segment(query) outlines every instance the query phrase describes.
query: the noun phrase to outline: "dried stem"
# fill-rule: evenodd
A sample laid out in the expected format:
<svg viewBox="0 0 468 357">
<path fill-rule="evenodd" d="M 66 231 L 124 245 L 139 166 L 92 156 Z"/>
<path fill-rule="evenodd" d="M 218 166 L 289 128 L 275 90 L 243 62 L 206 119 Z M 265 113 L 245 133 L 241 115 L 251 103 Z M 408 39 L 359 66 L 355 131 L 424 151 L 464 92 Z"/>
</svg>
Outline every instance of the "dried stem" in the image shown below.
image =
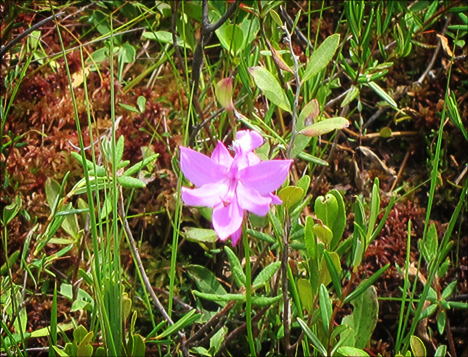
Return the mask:
<svg viewBox="0 0 468 357">
<path fill-rule="evenodd" d="M 285 26 L 283 28 L 286 34 L 287 40 L 294 63 L 294 72 L 296 84 L 296 91 L 293 109 L 292 118 L 291 139 L 288 147 L 286 156 L 290 159 L 291 150 L 295 139 L 296 133 L 297 115 L 297 111 L 299 104 L 300 93 L 301 87 L 301 82 L 299 76 L 299 70 L 298 57 L 294 53 L 292 46 L 292 42 L 290 34 Z"/>
<path fill-rule="evenodd" d="M 138 268 L 142 277 L 146 289 L 151 296 L 156 306 L 162 315 L 168 322 L 172 326 L 174 323 L 171 318 L 168 314 L 155 293 L 152 287 L 143 265 L 141 258 L 127 220 L 125 210 L 122 190 L 120 188 L 119 209 L 119 214 L 121 218 L 132 252 Z M 189 357 L 189 353 L 186 344 L 186 339 L 185 334 L 181 331 L 179 331 L 178 334 L 181 340 L 181 348 L 183 353 L 185 357 Z"/>
<path fill-rule="evenodd" d="M 7 51 L 24 38 L 37 29 L 53 19 L 63 15 L 66 12 L 62 12 L 52 15 L 32 26 L 23 32 L 5 46 L 0 49 L 0 59 L 3 58 L 4 54 L 8 52 Z"/>
</svg>

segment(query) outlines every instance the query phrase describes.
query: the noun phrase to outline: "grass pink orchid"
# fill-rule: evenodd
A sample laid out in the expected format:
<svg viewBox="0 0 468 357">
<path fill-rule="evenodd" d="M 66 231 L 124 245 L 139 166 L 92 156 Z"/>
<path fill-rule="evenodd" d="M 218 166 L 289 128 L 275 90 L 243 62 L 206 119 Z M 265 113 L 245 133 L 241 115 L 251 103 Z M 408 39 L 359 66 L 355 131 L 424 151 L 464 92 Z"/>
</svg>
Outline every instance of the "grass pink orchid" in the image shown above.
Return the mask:
<svg viewBox="0 0 468 357">
<path fill-rule="evenodd" d="M 213 208 L 212 221 L 213 227 L 220 240 L 225 240 L 231 237 L 233 245 L 236 245 L 241 235 L 245 210 L 264 217 L 268 212 L 271 204 L 282 204 L 280 198 L 272 193 L 284 183 L 288 175 L 292 160 L 274 160 L 262 161 L 253 151 L 264 143 L 261 135 L 254 131 L 245 130 L 237 132 L 236 139 L 233 143 L 234 154 L 233 158 L 224 144 L 220 140 L 210 157 L 185 147 L 180 147 L 180 161 L 182 171 L 188 180 L 198 187 L 193 189 L 182 187 L 182 198 L 185 204 L 192 206 L 204 206 Z"/>
</svg>

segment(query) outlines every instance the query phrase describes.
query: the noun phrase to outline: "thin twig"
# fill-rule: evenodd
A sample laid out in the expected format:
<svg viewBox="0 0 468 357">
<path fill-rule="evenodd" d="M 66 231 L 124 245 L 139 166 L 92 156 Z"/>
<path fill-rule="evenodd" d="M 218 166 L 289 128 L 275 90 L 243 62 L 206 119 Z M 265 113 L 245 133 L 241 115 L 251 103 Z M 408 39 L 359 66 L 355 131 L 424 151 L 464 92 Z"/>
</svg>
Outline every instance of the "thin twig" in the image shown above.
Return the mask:
<svg viewBox="0 0 468 357">
<path fill-rule="evenodd" d="M 19 35 L 5 46 L 0 49 L 0 59 L 3 58 L 4 54 L 8 52 L 7 51 L 24 38 L 29 35 L 29 34 L 53 19 L 63 15 L 66 12 L 59 12 L 61 13 L 54 14 L 32 26 Z"/>
<path fill-rule="evenodd" d="M 132 252 L 138 268 L 142 277 L 143 282 L 148 292 L 151 296 L 156 306 L 162 315 L 168 322 L 172 326 L 174 323 L 171 318 L 168 314 L 155 293 L 152 287 L 143 265 L 141 258 L 127 220 L 125 210 L 122 190 L 120 190 L 119 207 L 119 212 L 127 237 L 129 241 Z M 186 339 L 185 334 L 181 331 L 179 331 L 178 334 L 181 340 L 181 345 L 182 351 L 185 357 L 189 357 L 189 353 L 186 344 Z"/>
<path fill-rule="evenodd" d="M 293 35 L 297 37 L 297 38 L 301 43 L 302 41 L 305 46 L 308 46 L 311 51 L 315 50 L 313 46 L 310 42 L 298 28 L 297 25 L 294 29 Z M 289 15 L 282 5 L 280 6 L 279 7 L 279 14 L 280 16 L 290 28 L 291 32 L 292 31 L 294 26 L 294 22 Z"/>
<path fill-rule="evenodd" d="M 173 42 L 174 50 L 175 50 L 176 64 L 179 62 L 179 65 L 182 67 L 184 63 L 180 50 L 177 40 L 176 32 L 176 28 L 177 10 L 180 2 L 181 1 L 177 0 L 173 2 L 172 3 L 172 17 L 171 30 Z"/>
<path fill-rule="evenodd" d="M 292 42 L 290 34 L 285 25 L 283 28 L 286 34 L 287 40 L 294 63 L 294 68 L 295 66 L 294 72 L 296 84 L 296 91 L 293 109 L 292 118 L 291 140 L 286 153 L 287 158 L 290 158 L 291 150 L 294 143 L 295 138 L 296 134 L 297 114 L 297 110 L 299 105 L 300 92 L 301 88 L 301 82 L 299 76 L 299 70 L 298 57 L 294 53 L 292 46 Z"/>
<path fill-rule="evenodd" d="M 187 340 L 187 344 L 190 345 L 195 344 L 197 339 L 205 333 L 209 328 L 215 324 L 233 308 L 236 302 L 232 300 L 219 312 L 214 316 L 204 325 L 193 335 Z"/>
<path fill-rule="evenodd" d="M 218 355 L 222 355 L 222 353 L 234 338 L 241 332 L 247 328 L 246 323 L 244 323 L 233 331 L 225 338 L 218 351 Z M 253 317 L 252 318 L 252 322 L 257 322 L 265 313 L 270 306 L 266 306 L 258 313 Z"/>
<path fill-rule="evenodd" d="M 418 80 L 417 83 L 422 84 L 425 78 L 432 69 L 436 61 L 438 55 L 441 48 L 441 42 L 439 39 L 436 49 L 428 66 L 424 72 Z M 451 15 L 450 13 L 447 17 L 444 27 L 442 31 L 442 37 L 446 32 L 451 19 Z"/>
<path fill-rule="evenodd" d="M 392 193 L 395 188 L 397 184 L 397 183 L 401 177 L 404 169 L 411 153 L 411 150 L 408 150 L 401 165 L 397 175 L 390 189 L 390 193 Z"/>
</svg>

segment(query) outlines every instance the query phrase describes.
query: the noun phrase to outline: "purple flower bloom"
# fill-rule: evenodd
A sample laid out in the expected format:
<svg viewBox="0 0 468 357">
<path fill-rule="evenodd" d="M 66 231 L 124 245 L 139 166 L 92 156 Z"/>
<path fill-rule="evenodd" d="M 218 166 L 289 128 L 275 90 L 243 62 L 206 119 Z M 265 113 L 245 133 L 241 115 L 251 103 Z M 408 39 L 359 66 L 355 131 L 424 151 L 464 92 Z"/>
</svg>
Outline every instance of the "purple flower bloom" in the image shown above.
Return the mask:
<svg viewBox="0 0 468 357">
<path fill-rule="evenodd" d="M 237 132 L 236 139 L 233 143 L 235 154 L 234 159 L 230 154 L 224 144 L 219 141 L 210 158 L 189 148 L 180 147 L 180 161 L 182 171 L 187 178 L 199 188 L 191 189 L 182 186 L 182 198 L 185 204 L 192 206 L 204 206 L 213 208 L 212 221 L 213 227 L 220 239 L 225 240 L 232 237 L 232 245 L 236 245 L 241 235 L 242 223 L 246 210 L 260 216 L 265 216 L 268 212 L 271 204 L 281 204 L 279 197 L 271 193 L 280 187 L 287 177 L 292 160 L 275 160 L 263 161 L 252 151 L 263 144 L 263 139 L 261 135 L 254 131 L 245 130 Z"/>
</svg>

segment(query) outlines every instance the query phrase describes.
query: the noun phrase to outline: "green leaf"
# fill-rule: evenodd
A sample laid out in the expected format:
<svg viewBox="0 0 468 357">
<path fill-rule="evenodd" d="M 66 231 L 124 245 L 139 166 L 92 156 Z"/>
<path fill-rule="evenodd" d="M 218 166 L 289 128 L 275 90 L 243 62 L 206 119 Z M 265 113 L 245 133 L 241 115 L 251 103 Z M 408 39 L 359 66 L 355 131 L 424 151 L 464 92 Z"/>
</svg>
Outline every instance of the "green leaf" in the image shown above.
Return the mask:
<svg viewBox="0 0 468 357">
<path fill-rule="evenodd" d="M 447 353 L 447 346 L 445 345 L 440 345 L 435 352 L 434 357 L 446 357 Z"/>
<path fill-rule="evenodd" d="M 264 285 L 278 270 L 282 262 L 278 261 L 273 263 L 272 263 L 265 267 L 257 276 L 254 280 L 253 283 L 253 288 L 254 290 Z"/>
<path fill-rule="evenodd" d="M 304 190 L 300 188 L 295 186 L 290 186 L 282 189 L 278 194 L 278 195 L 287 209 L 289 209 L 293 206 L 300 201 L 304 194 Z"/>
<path fill-rule="evenodd" d="M 143 113 L 145 112 L 146 98 L 143 96 L 139 96 L 137 99 L 137 105 L 140 112 Z"/>
<path fill-rule="evenodd" d="M 451 95 L 446 94 L 445 99 L 447 104 L 448 114 L 450 119 L 454 126 L 460 130 L 464 136 L 467 141 L 468 139 L 468 133 L 461 119 L 460 113 L 458 107 L 458 106 L 454 91 L 453 93 L 452 91 Z"/>
<path fill-rule="evenodd" d="M 191 320 L 194 315 L 198 317 L 202 315 L 200 314 L 195 315 L 196 311 L 196 309 L 192 309 L 180 319 L 175 323 L 169 327 L 161 334 L 156 337 L 156 339 L 161 339 L 179 331 L 180 330 L 186 325 L 187 321 Z"/>
<path fill-rule="evenodd" d="M 437 256 L 438 244 L 438 236 L 436 227 L 434 223 L 432 223 L 429 228 L 427 232 L 425 247 L 428 260 L 428 263 L 432 260 Z"/>
<path fill-rule="evenodd" d="M 83 326 L 81 325 L 77 327 L 73 332 L 74 341 L 73 342 L 77 345 L 81 343 L 88 333 L 87 329 Z"/>
<path fill-rule="evenodd" d="M 328 162 L 326 161 L 304 152 L 300 152 L 297 156 L 302 160 L 304 160 L 313 164 L 324 166 L 329 166 Z"/>
<path fill-rule="evenodd" d="M 322 44 L 313 52 L 310 58 L 304 74 L 303 76 L 302 83 L 304 83 L 327 67 L 330 62 L 334 56 L 337 49 L 339 45 L 340 38 L 340 34 L 333 34 L 324 40 Z"/>
<path fill-rule="evenodd" d="M 131 356 L 136 357 L 144 357 L 146 354 L 146 348 L 145 344 L 144 339 L 140 334 L 136 334 L 134 335 L 133 336 L 133 346 Z"/>
<path fill-rule="evenodd" d="M 79 238 L 79 229 L 78 225 L 77 216 L 74 214 L 66 214 L 61 226 L 75 241 Z M 60 213 L 64 212 L 66 213 L 72 209 L 72 205 L 70 202 L 67 206 L 63 207 L 63 209 Z"/>
<path fill-rule="evenodd" d="M 159 154 L 154 154 L 144 159 L 140 162 L 132 166 L 124 172 L 123 176 L 129 176 L 134 174 L 140 171 L 146 166 L 156 160 L 159 156 Z"/>
<path fill-rule="evenodd" d="M 317 258 L 316 254 L 317 248 L 317 244 L 315 235 L 313 231 L 314 221 L 312 217 L 307 215 L 306 220 L 304 234 L 304 239 L 308 258 L 311 259 L 316 260 Z"/>
<path fill-rule="evenodd" d="M 140 111 L 136 108 L 132 106 L 126 104 L 120 103 L 118 103 L 119 105 L 125 109 L 130 110 L 128 111 L 134 112 L 140 114 Z"/>
<path fill-rule="evenodd" d="M 115 153 L 116 163 L 118 163 L 122 160 L 123 156 L 125 143 L 125 139 L 124 135 L 121 135 L 118 140 L 116 144 Z"/>
<path fill-rule="evenodd" d="M 342 336 L 345 340 L 344 345 L 354 347 L 361 349 L 367 345 L 377 324 L 379 308 L 376 289 L 371 285 L 367 290 L 356 299 L 352 300 L 352 305 L 354 306 L 353 313 L 343 318 L 342 323 L 348 326 L 352 329 L 352 333 L 346 337 Z"/>
<path fill-rule="evenodd" d="M 333 233 L 330 228 L 323 224 L 319 221 L 319 223 L 314 225 L 313 227 L 313 231 L 316 236 L 325 244 L 329 244 L 332 240 L 333 237 Z"/>
<path fill-rule="evenodd" d="M 19 212 L 21 208 L 22 202 L 20 195 L 16 195 L 14 201 L 3 209 L 3 225 L 5 226 L 14 219 L 14 218 Z M 47 182 L 49 179 L 46 182 L 46 194 L 48 198 L 47 191 Z M 52 210 L 52 208 L 54 206 L 50 206 Z M 60 191 L 60 186 L 59 189 Z"/>
<path fill-rule="evenodd" d="M 229 293 L 223 294 L 219 294 L 205 293 L 194 290 L 193 292 L 195 296 L 211 301 L 217 302 L 219 305 L 224 306 L 226 305 L 226 302 L 233 301 L 244 301 L 245 299 L 245 295 L 243 294 L 227 294 Z"/>
<path fill-rule="evenodd" d="M 69 356 L 65 351 L 61 350 L 56 346 L 52 346 L 56 353 L 61 357 L 69 357 Z"/>
<path fill-rule="evenodd" d="M 283 228 L 283 226 L 277 216 L 270 210 L 268 213 L 268 217 L 269 217 L 271 224 L 272 222 L 274 232 L 277 237 L 282 237 L 284 233 Z"/>
<path fill-rule="evenodd" d="M 216 355 L 220 348 L 222 343 L 223 342 L 228 331 L 228 327 L 224 326 L 216 332 L 210 339 L 210 355 L 212 356 Z"/>
<path fill-rule="evenodd" d="M 184 229 L 187 239 L 194 241 L 202 242 L 207 243 L 212 243 L 217 241 L 218 237 L 216 233 L 213 229 L 206 229 L 191 227 L 185 227 Z"/>
<path fill-rule="evenodd" d="M 205 267 L 197 265 L 189 265 L 187 268 L 187 272 L 200 290 L 204 293 L 208 294 L 223 295 L 227 294 L 226 290 L 220 284 L 213 273 Z M 227 304 L 223 301 L 221 303 L 217 302 L 223 307 Z"/>
<path fill-rule="evenodd" d="M 55 209 L 59 199 L 60 188 L 60 184 L 56 181 L 52 179 L 49 176 L 46 181 L 45 186 L 45 190 L 47 202 L 51 210 L 51 212 L 55 212 Z"/>
<path fill-rule="evenodd" d="M 387 270 L 390 265 L 391 264 L 387 264 L 372 275 L 369 279 L 363 280 L 355 290 L 344 299 L 344 303 L 352 302 L 353 300 L 357 298 L 367 290 L 374 282 L 378 280 L 378 278 Z"/>
<path fill-rule="evenodd" d="M 88 64 L 92 62 L 91 59 L 95 62 L 99 63 L 104 61 L 105 60 L 109 57 L 109 50 L 106 46 L 95 51 L 91 54 L 90 58 L 87 59 Z"/>
<path fill-rule="evenodd" d="M 309 189 L 310 187 L 310 185 L 311 179 L 309 175 L 305 175 L 299 179 L 297 183 L 297 187 L 301 188 L 303 191 L 303 195 L 301 198 L 302 200 Z"/>
<path fill-rule="evenodd" d="M 330 320 L 332 315 L 332 306 L 328 292 L 327 287 L 326 289 L 325 285 L 321 284 L 319 290 L 319 304 L 320 314 L 322 318 L 323 327 L 325 332 L 328 333 L 329 329 Z"/>
<path fill-rule="evenodd" d="M 299 115 L 296 125 L 296 131 L 301 131 L 305 126 L 315 122 L 315 120 L 319 117 L 320 111 L 320 107 L 319 103 L 317 99 L 312 99 L 302 110 Z M 291 158 L 293 158 L 300 154 L 306 147 L 309 143 L 312 138 L 304 135 L 297 135 L 292 145 L 291 154 Z"/>
<path fill-rule="evenodd" d="M 238 258 L 234 252 L 227 246 L 225 246 L 224 249 L 228 257 L 228 259 L 230 263 L 232 275 L 233 275 L 237 285 L 239 288 L 244 287 L 245 287 L 246 279 L 245 273 L 244 273 L 240 262 Z"/>
<path fill-rule="evenodd" d="M 326 356 L 328 355 L 327 351 L 323 345 L 317 337 L 307 325 L 307 323 L 300 318 L 297 318 L 297 320 L 302 329 L 311 341 L 313 345 L 319 352 L 322 356 Z M 328 332 L 328 327 L 327 330 Z"/>
<path fill-rule="evenodd" d="M 335 118 L 326 119 L 319 122 L 313 124 L 301 130 L 299 133 L 311 137 L 315 137 L 323 135 L 328 133 L 334 130 L 337 130 L 345 128 L 349 126 L 349 121 L 342 117 L 333 117 Z"/>
<path fill-rule="evenodd" d="M 252 304 L 259 307 L 270 306 L 274 304 L 282 299 L 282 295 L 279 295 L 275 297 L 254 296 L 252 296 Z"/>
<path fill-rule="evenodd" d="M 457 281 L 456 280 L 452 282 L 443 290 L 443 291 L 441 295 L 442 299 L 448 299 L 453 293 L 457 285 Z"/>
<path fill-rule="evenodd" d="M 380 209 L 380 203 L 379 184 L 379 180 L 380 179 L 376 178 L 373 185 L 370 211 L 368 223 L 368 229 L 366 237 L 367 247 L 370 242 L 370 239 L 373 234 Z"/>
<path fill-rule="evenodd" d="M 341 268 L 338 254 L 334 252 L 331 253 L 327 251 L 324 251 L 324 257 L 327 267 L 329 273 L 334 287 L 339 299 L 341 300 L 342 298 L 341 280 L 340 277 Z M 339 269 L 337 269 L 337 264 L 335 263 L 339 263 L 338 264 Z M 335 260 L 333 260 L 333 257 L 335 257 Z"/>
<path fill-rule="evenodd" d="M 330 244 L 330 250 L 335 250 L 335 249 L 342 237 L 346 226 L 346 210 L 343 198 L 339 191 L 334 189 L 328 193 L 335 197 L 337 204 L 338 208 L 335 220 L 333 226 L 331 227 L 333 234 L 333 238 Z"/>
<path fill-rule="evenodd" d="M 322 258 L 321 263 L 320 275 L 319 279 L 319 283 L 326 285 L 333 281 L 328 265 L 330 263 L 327 263 L 326 258 Z M 335 279 L 335 283 L 338 283 L 339 279 L 339 275 L 340 275 L 342 270 L 340 262 L 340 258 L 336 252 L 328 252 L 329 257 L 334 266 L 336 276 Z"/>
<path fill-rule="evenodd" d="M 414 356 L 423 357 L 424 357 L 428 354 L 426 354 L 426 349 L 424 344 L 420 338 L 416 336 L 412 335 L 410 338 L 410 345 Z"/>
<path fill-rule="evenodd" d="M 337 354 L 333 355 L 336 357 L 342 357 L 340 356 L 347 357 L 369 357 L 368 353 L 361 349 L 348 346 L 344 346 L 337 349 Z"/>
<path fill-rule="evenodd" d="M 391 97 L 378 85 L 374 82 L 370 82 L 366 84 L 373 89 L 380 97 L 390 104 L 393 108 L 397 109 L 397 104 L 392 97 Z"/>
<path fill-rule="evenodd" d="M 173 37 L 171 32 L 165 31 L 157 31 L 155 32 L 145 32 L 141 35 L 145 38 L 151 39 L 153 40 L 157 40 L 163 43 L 166 43 L 173 44 Z M 184 47 L 190 49 L 191 49 L 190 45 L 188 44 L 180 38 L 176 36 L 176 40 L 179 47 Z"/>
<path fill-rule="evenodd" d="M 299 295 L 302 306 L 306 309 L 310 315 L 313 311 L 313 305 L 314 301 L 312 288 L 310 282 L 307 280 L 302 278 L 298 280 L 297 285 Z"/>
<path fill-rule="evenodd" d="M 342 108 L 351 103 L 358 95 L 360 91 L 358 86 L 352 85 L 351 85 L 350 89 L 343 100 L 344 101 L 340 104 Z"/>
<path fill-rule="evenodd" d="M 124 43 L 121 48 L 120 46 L 119 53 L 119 62 L 124 63 L 131 63 L 135 61 L 136 52 L 134 47 L 128 43 Z"/>
<path fill-rule="evenodd" d="M 315 213 L 318 219 L 320 219 L 325 225 L 332 228 L 335 221 L 338 213 L 338 203 L 334 195 L 329 193 L 324 196 L 320 196 L 316 198 L 314 208 Z"/>
<path fill-rule="evenodd" d="M 142 181 L 136 178 L 131 177 L 129 176 L 123 175 L 117 177 L 117 182 L 125 188 L 132 188 L 130 189 L 142 188 L 146 187 L 146 184 Z"/>
<path fill-rule="evenodd" d="M 16 250 L 18 251 L 13 252 L 6 262 L 1 266 L 0 271 L 0 276 L 4 276 L 7 272 L 7 268 L 11 268 L 18 259 L 18 258 L 20 254 L 20 250 Z"/>
<path fill-rule="evenodd" d="M 244 43 L 244 32 L 240 26 L 236 24 L 227 24 L 226 26 L 222 26 L 218 29 L 215 32 L 219 39 L 222 46 L 228 51 L 232 51 L 232 55 L 237 55 L 239 51 L 241 51 L 243 47 Z"/>
<path fill-rule="evenodd" d="M 101 35 L 107 35 L 110 31 L 110 26 L 108 20 L 108 16 L 101 11 L 99 10 L 95 10 L 92 16 L 93 24 Z"/>
<path fill-rule="evenodd" d="M 262 90 L 264 94 L 270 101 L 289 113 L 292 113 L 292 111 L 288 98 L 285 93 L 276 79 L 266 68 L 260 67 L 250 67 L 249 71 L 253 78 L 257 86 Z"/>
<path fill-rule="evenodd" d="M 437 325 L 440 335 L 443 335 L 445 330 L 446 322 L 446 313 L 445 311 L 441 311 L 437 317 Z"/>
<path fill-rule="evenodd" d="M 265 233 L 250 229 L 247 229 L 246 233 L 256 238 L 267 242 L 271 244 L 277 243 L 276 242 L 275 238 Z"/>
</svg>

